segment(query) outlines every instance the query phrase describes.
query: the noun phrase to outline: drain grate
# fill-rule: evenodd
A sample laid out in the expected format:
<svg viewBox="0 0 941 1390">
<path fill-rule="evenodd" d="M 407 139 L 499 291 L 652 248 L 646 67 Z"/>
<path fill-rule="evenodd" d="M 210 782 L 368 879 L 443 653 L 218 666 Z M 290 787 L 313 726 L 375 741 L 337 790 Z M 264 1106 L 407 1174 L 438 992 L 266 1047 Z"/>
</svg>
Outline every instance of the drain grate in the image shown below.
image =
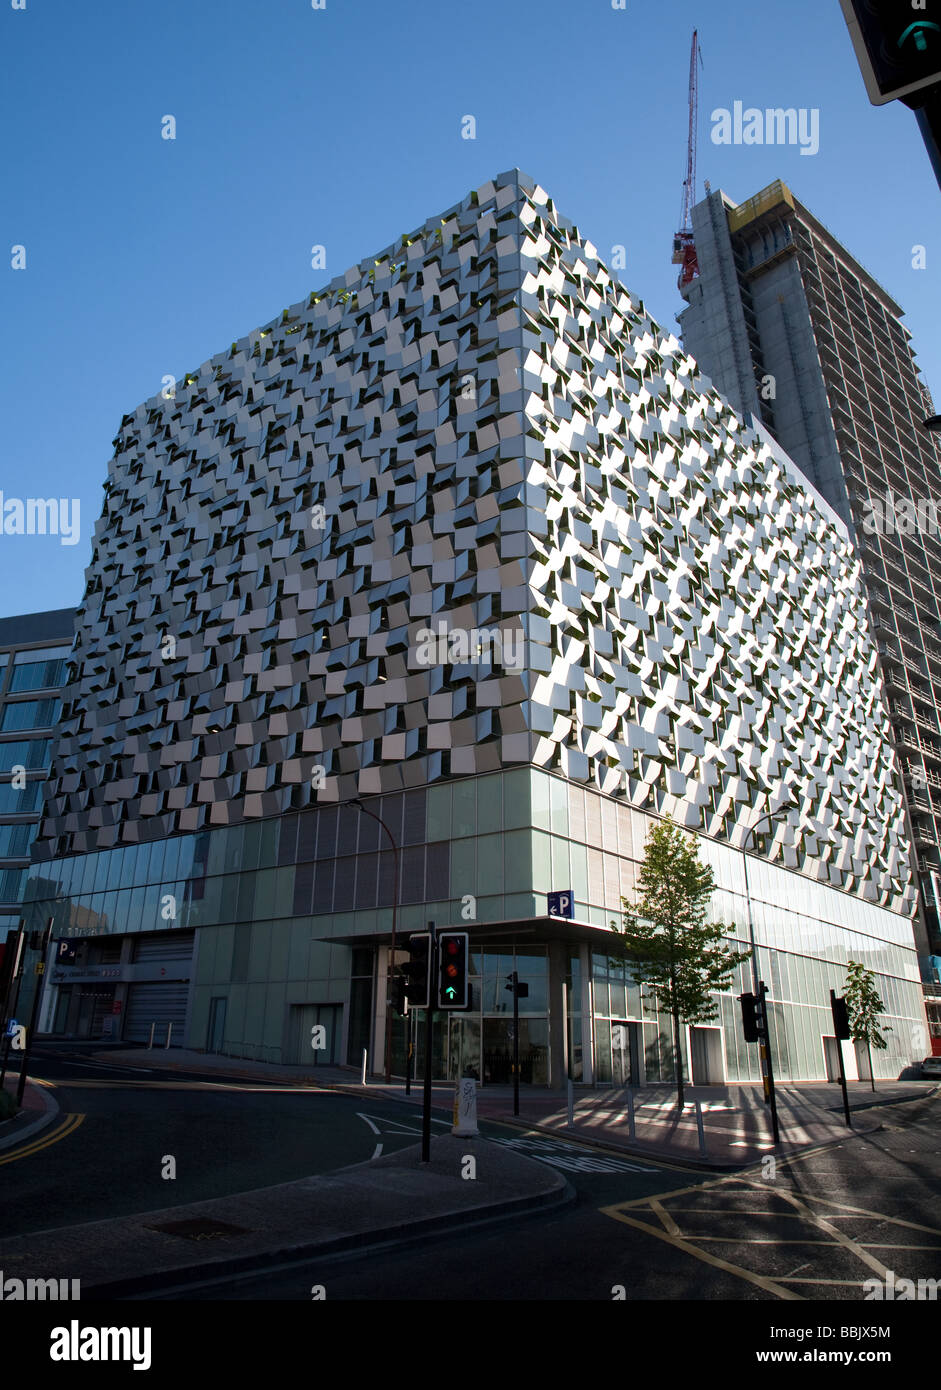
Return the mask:
<svg viewBox="0 0 941 1390">
<path fill-rule="evenodd" d="M 192 1240 L 225 1239 L 234 1236 L 251 1233 L 250 1228 L 244 1228 L 226 1223 L 205 1218 L 197 1218 L 172 1222 L 146 1228 Z"/>
</svg>

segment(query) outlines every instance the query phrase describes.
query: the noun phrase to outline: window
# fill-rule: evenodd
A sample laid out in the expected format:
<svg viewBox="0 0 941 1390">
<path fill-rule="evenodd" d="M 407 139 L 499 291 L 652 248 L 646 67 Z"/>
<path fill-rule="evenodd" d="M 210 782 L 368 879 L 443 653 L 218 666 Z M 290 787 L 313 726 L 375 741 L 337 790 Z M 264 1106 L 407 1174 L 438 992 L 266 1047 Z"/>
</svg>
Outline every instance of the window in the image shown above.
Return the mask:
<svg viewBox="0 0 941 1390">
<path fill-rule="evenodd" d="M 35 661 L 15 665 L 12 675 L 10 688 L 11 692 L 15 692 L 44 689 L 61 686 L 64 682 L 66 663 L 64 658 Z"/>
<path fill-rule="evenodd" d="M 9 858 L 20 858 L 28 856 L 29 848 L 36 826 L 32 823 L 19 823 L 15 824 L 0 825 L 0 859 Z"/>
<path fill-rule="evenodd" d="M 23 869 L 0 869 L 0 901 L 15 902 L 20 902 L 27 871 Z"/>
<path fill-rule="evenodd" d="M 47 768 L 49 760 L 50 739 L 37 739 L 8 742 L 0 742 L 0 770 L 8 772 L 15 766 L 22 766 L 29 770 Z"/>
<path fill-rule="evenodd" d="M 7 703 L 4 707 L 0 721 L 0 731 L 51 727 L 58 721 L 60 702 L 57 698 L 37 701 L 23 701 Z"/>
<path fill-rule="evenodd" d="M 0 784 L 0 814 L 9 814 L 28 813 L 38 810 L 41 803 L 41 790 L 43 783 L 39 781 L 34 781 L 21 788 L 13 786 L 9 783 Z"/>
</svg>

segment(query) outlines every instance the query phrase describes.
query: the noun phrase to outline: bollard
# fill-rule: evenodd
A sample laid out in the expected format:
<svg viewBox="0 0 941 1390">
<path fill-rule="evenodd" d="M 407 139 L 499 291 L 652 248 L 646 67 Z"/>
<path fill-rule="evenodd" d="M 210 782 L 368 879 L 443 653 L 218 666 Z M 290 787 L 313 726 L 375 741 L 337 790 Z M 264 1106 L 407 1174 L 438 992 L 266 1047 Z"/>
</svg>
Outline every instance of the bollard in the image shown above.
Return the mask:
<svg viewBox="0 0 941 1390">
<path fill-rule="evenodd" d="M 706 1155 L 706 1147 L 701 1102 L 696 1101 L 695 1105 L 700 1154 Z"/>
<path fill-rule="evenodd" d="M 477 1084 L 474 1078 L 465 1077 L 456 1081 L 453 1114 L 452 1135 L 464 1137 L 478 1137 L 476 1098 Z"/>
<path fill-rule="evenodd" d="M 361 1083 L 364 1087 L 366 1085 L 367 1063 L 367 1049 L 363 1048 L 362 1054 Z"/>
<path fill-rule="evenodd" d="M 150 1037 L 148 1045 L 148 1050 L 153 1048 L 155 1028 L 155 1022 L 152 1022 L 150 1033 Z"/>
<path fill-rule="evenodd" d="M 633 1094 L 629 1086 L 626 1091 L 628 1116 L 629 1136 L 632 1140 L 636 1138 L 634 1101 Z"/>
<path fill-rule="evenodd" d="M 574 1088 L 572 1080 L 568 1078 L 567 1083 L 568 1113 L 568 1127 L 574 1127 Z"/>
<path fill-rule="evenodd" d="M 171 1043 L 172 1029 L 173 1025 L 172 1022 L 168 1022 L 167 1039 L 166 1038 L 165 1050 L 170 1048 Z"/>
</svg>

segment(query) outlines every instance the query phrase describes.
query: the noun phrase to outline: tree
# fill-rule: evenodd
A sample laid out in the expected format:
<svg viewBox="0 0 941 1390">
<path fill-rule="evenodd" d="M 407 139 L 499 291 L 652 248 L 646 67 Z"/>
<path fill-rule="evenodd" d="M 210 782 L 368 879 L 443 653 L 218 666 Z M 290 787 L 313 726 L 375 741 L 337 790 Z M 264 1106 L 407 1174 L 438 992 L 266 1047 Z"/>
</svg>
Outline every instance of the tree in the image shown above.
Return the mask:
<svg viewBox="0 0 941 1390">
<path fill-rule="evenodd" d="M 638 892 L 633 902 L 625 897 L 623 928 L 611 924 L 620 939 L 616 953 L 617 963 L 628 962 L 656 998 L 662 1010 L 672 1015 L 678 1108 L 684 1105 L 681 1021 L 691 1024 L 710 1022 L 719 1015 L 712 993 L 726 989 L 737 967 L 752 954 L 750 949 L 732 949 L 723 944 L 724 937 L 735 932 L 730 925 L 706 922 L 707 907 L 714 888 L 713 870 L 699 861 L 697 845 L 668 817 L 652 828 L 645 846 L 645 856 L 638 875 Z"/>
<path fill-rule="evenodd" d="M 850 1029 L 854 1042 L 866 1042 L 871 1086 L 875 1090 L 871 1051 L 873 1046 L 882 1051 L 888 1045 L 879 1024 L 879 1016 L 885 1012 L 883 1002 L 875 987 L 875 973 L 860 962 L 849 960 L 847 964 L 847 978 L 844 990 L 844 996 Z M 884 1025 L 885 1032 L 892 1031 L 891 1027 Z"/>
</svg>

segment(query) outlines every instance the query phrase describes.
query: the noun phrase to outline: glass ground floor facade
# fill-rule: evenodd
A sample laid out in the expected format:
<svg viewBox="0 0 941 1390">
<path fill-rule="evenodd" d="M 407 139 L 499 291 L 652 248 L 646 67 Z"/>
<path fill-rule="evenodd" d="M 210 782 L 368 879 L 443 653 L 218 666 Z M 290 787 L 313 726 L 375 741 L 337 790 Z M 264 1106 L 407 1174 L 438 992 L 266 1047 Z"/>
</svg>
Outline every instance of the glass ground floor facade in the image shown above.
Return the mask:
<svg viewBox="0 0 941 1390">
<path fill-rule="evenodd" d="M 523 767 L 373 799 L 365 803 L 386 822 L 400 851 L 399 879 L 378 824 L 349 806 L 327 806 L 266 820 L 32 865 L 22 921 L 31 933 L 51 923 L 58 954 L 48 963 L 40 1029 L 59 1036 L 100 1036 L 175 1044 L 280 1064 L 336 1063 L 359 1066 L 365 1048 L 371 1070 L 384 1068 L 385 990 L 396 888 L 397 946 L 432 921 L 471 932 L 473 1009 L 437 1025 L 432 1045 L 436 1076 L 470 1075 L 486 1086 L 511 1080 L 512 998 L 505 984 L 514 968 L 530 988 L 519 1013 L 521 1082 L 561 1087 L 567 1075 L 585 1084 L 652 1083 L 674 1078 L 672 1029 L 628 972 L 609 961 L 610 924 L 633 889 L 646 838 L 656 817 L 566 778 Z M 729 945 L 757 945 L 758 968 L 770 994 L 776 1074 L 783 1079 L 824 1079 L 835 1065 L 828 990 L 842 992 L 849 958 L 873 968 L 891 1029 L 888 1049 L 873 1056 L 876 1076 L 897 1077 L 930 1050 L 911 919 L 833 886 L 700 836 L 700 855 L 715 871 L 712 919 L 726 924 Z M 684 1071 L 696 1081 L 757 1080 L 757 1048 L 742 1041 L 735 995 L 752 987 L 751 965 L 744 965 L 711 1023 L 683 1030 Z M 546 894 L 571 892 L 573 920 L 549 919 Z M 404 1074 L 406 1024 L 394 1019 L 392 1069 Z M 27 952 L 20 1017 L 27 1006 L 35 957 Z M 416 1021 L 415 1053 L 421 1062 L 424 1021 Z M 850 1076 L 857 1062 L 850 1045 L 843 1048 Z M 313 1052 L 314 1028 L 325 1045 Z"/>
</svg>

